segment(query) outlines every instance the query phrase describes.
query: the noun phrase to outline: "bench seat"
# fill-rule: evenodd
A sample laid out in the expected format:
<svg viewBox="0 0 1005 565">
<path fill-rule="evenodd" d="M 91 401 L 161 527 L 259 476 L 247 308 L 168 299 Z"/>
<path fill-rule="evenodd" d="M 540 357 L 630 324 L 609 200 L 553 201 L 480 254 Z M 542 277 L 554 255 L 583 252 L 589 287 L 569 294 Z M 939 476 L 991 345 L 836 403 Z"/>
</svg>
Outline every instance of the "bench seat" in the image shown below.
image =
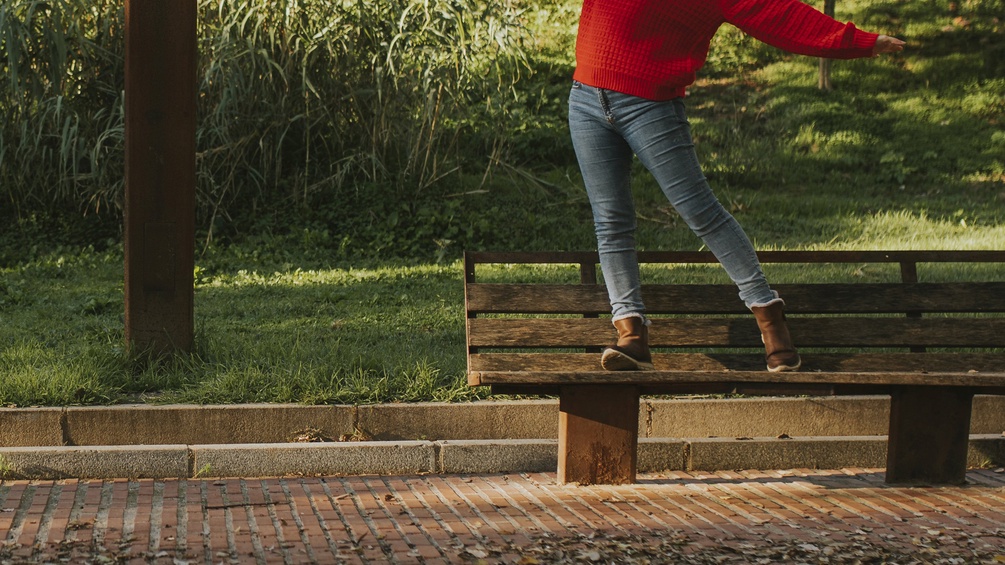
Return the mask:
<svg viewBox="0 0 1005 565">
<path fill-rule="evenodd" d="M 855 385 L 888 388 L 894 386 L 950 386 L 971 388 L 976 392 L 984 394 L 1000 394 L 1005 391 L 1005 372 L 988 373 L 926 372 L 798 372 L 766 373 L 766 371 L 724 371 L 718 372 L 696 371 L 655 370 L 651 371 L 598 372 L 570 372 L 556 371 L 545 373 L 534 371 L 502 371 L 474 372 L 469 375 L 469 385 L 545 385 L 600 384 L 633 385 L 655 389 L 661 386 L 684 388 L 691 384 L 726 384 L 733 387 L 740 387 L 747 383 L 799 385 Z"/>
</svg>

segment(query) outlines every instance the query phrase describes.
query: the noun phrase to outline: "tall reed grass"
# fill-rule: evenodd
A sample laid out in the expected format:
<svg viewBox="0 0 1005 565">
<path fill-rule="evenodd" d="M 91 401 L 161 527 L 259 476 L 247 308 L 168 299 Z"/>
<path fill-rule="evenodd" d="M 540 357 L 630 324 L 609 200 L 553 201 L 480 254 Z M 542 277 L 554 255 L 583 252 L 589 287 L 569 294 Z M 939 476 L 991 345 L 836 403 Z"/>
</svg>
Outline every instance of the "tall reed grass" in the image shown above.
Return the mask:
<svg viewBox="0 0 1005 565">
<path fill-rule="evenodd" d="M 378 185 L 400 198 L 422 193 L 456 171 L 487 168 L 502 144 L 513 85 L 526 65 L 523 51 L 526 34 L 519 9 L 509 0 L 200 0 L 199 39 L 198 198 L 200 217 L 206 225 L 235 207 L 310 206 L 315 198 L 338 199 L 340 194 L 364 185 Z M 3 0 L 0 6 L 0 126 L 0 216 L 11 218 L 39 212 L 116 210 L 123 192 L 124 18 L 122 0 Z"/>
</svg>

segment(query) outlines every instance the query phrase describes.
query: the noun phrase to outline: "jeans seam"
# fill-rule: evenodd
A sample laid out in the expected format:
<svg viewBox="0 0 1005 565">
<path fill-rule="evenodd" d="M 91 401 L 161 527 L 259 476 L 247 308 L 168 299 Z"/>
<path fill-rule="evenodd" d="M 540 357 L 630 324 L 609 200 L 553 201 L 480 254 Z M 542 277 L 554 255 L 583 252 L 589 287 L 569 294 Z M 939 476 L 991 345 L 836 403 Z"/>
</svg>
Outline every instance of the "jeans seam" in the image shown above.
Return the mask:
<svg viewBox="0 0 1005 565">
<path fill-rule="evenodd" d="M 614 124 L 614 117 L 610 101 L 606 94 L 605 90 L 597 88 L 597 90 L 600 103 L 604 113 L 605 117 L 609 124 Z"/>
</svg>

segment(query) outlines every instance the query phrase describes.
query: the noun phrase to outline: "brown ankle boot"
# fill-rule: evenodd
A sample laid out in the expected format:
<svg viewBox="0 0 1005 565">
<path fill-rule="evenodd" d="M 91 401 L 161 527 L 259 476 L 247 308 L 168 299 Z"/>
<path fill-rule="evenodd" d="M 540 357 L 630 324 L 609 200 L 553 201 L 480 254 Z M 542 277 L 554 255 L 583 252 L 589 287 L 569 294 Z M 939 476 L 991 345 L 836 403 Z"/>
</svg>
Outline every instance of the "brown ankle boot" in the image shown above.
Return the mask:
<svg viewBox="0 0 1005 565">
<path fill-rule="evenodd" d="M 793 371 L 798 370 L 801 365 L 801 360 L 790 336 L 783 310 L 784 302 L 779 299 L 762 306 L 753 306 L 751 310 L 756 319 L 762 335 L 762 340 L 765 346 L 767 367 L 769 372 Z"/>
<path fill-rule="evenodd" d="M 654 370 L 648 344 L 648 328 L 641 317 L 628 317 L 613 322 L 619 337 L 616 344 L 608 348 L 603 352 L 601 362 L 604 369 L 612 371 L 633 370 Z"/>
</svg>

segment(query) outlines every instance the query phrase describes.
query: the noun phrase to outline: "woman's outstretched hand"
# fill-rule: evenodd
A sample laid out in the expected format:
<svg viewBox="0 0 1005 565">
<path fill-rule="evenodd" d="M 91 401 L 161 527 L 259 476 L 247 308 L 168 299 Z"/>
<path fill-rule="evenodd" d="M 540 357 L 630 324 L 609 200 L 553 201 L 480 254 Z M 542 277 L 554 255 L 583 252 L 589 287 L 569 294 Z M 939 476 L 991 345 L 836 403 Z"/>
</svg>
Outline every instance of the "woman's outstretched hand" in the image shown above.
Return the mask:
<svg viewBox="0 0 1005 565">
<path fill-rule="evenodd" d="M 879 35 L 873 49 L 872 55 L 875 56 L 886 53 L 898 52 L 903 50 L 905 42 L 899 39 L 885 35 Z"/>
</svg>

